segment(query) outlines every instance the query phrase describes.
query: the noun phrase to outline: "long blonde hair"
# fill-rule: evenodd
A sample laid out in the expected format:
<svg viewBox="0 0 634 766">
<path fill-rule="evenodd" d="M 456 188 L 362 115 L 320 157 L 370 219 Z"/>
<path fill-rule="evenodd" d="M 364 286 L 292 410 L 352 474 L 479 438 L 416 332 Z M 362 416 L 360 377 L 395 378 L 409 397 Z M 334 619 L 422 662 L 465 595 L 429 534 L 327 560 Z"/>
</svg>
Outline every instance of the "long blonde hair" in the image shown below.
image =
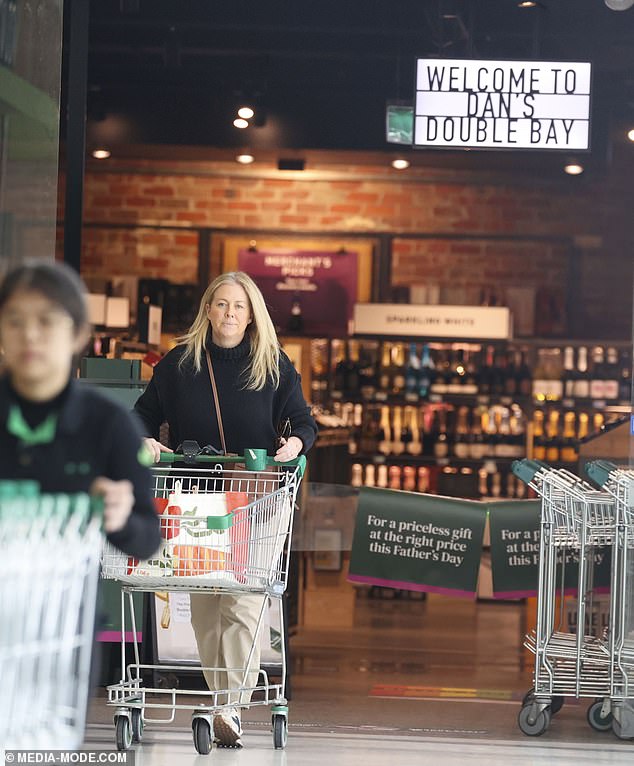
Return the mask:
<svg viewBox="0 0 634 766">
<path fill-rule="evenodd" d="M 279 369 L 280 349 L 275 330 L 260 289 L 247 273 L 236 271 L 222 274 L 215 278 L 207 288 L 202 296 L 197 316 L 186 334 L 176 339 L 179 345 L 185 345 L 186 349 L 179 363 L 180 367 L 190 358 L 196 372 L 200 372 L 202 367 L 201 361 L 209 328 L 209 321 L 207 315 L 207 306 L 211 304 L 215 293 L 220 286 L 227 284 L 236 284 L 243 288 L 248 298 L 253 321 L 248 325 L 246 333 L 250 339 L 248 375 L 244 388 L 254 390 L 261 390 L 270 378 L 276 389 L 279 385 Z"/>
</svg>

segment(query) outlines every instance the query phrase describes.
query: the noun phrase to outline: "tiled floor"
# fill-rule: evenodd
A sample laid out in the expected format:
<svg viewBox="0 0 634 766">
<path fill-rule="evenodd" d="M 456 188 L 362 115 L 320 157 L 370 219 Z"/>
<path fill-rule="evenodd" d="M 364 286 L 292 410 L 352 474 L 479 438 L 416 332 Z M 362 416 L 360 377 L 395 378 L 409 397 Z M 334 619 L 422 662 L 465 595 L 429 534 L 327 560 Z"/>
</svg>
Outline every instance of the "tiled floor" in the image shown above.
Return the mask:
<svg viewBox="0 0 634 766">
<path fill-rule="evenodd" d="M 285 751 L 274 751 L 270 730 L 270 711 L 264 707 L 244 711 L 244 750 L 234 751 L 212 749 L 211 756 L 198 756 L 193 747 L 188 713 L 179 713 L 171 726 L 147 726 L 143 743 L 134 747 L 137 766 L 200 764 L 205 757 L 217 763 L 238 765 L 303 764 L 399 764 L 485 762 L 491 766 L 498 764 L 595 763 L 630 764 L 634 743 L 617 739 L 611 732 L 599 734 L 590 729 L 584 717 L 589 700 L 569 700 L 542 737 L 529 739 L 518 730 L 516 719 L 520 700 L 530 684 L 530 669 L 522 668 L 522 608 L 513 604 L 476 603 L 436 597 L 425 602 L 358 600 L 354 628 L 348 630 L 302 631 L 292 638 L 293 674 L 289 718 L 289 740 Z M 92 701 L 85 747 L 113 747 L 112 713 L 101 696 Z"/>
</svg>

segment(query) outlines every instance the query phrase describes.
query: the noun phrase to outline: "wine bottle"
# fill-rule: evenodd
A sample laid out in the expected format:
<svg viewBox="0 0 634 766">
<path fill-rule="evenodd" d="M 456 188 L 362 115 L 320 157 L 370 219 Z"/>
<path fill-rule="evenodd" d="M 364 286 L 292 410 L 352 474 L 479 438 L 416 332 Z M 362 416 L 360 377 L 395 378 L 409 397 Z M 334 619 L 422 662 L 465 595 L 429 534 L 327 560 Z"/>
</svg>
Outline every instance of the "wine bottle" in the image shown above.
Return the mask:
<svg viewBox="0 0 634 766">
<path fill-rule="evenodd" d="M 536 409 L 533 414 L 533 456 L 535 460 L 544 461 L 546 458 L 546 443 L 544 429 L 544 411 L 540 409 Z"/>
<path fill-rule="evenodd" d="M 393 427 L 392 432 L 392 441 L 391 452 L 395 455 L 401 455 L 405 450 L 405 445 L 402 438 L 403 432 L 403 428 L 402 407 L 396 405 L 393 409 L 393 418 L 392 423 Z"/>
<path fill-rule="evenodd" d="M 366 465 L 365 472 L 365 479 L 364 484 L 369 487 L 373 487 L 376 485 L 375 468 L 374 464 L 370 463 Z"/>
<path fill-rule="evenodd" d="M 589 434 L 589 416 L 587 412 L 580 412 L 578 415 L 578 427 L 577 438 L 579 443 L 583 442 L 587 438 Z"/>
<path fill-rule="evenodd" d="M 379 464 L 377 470 L 376 486 L 380 488 L 388 488 L 388 468 L 386 464 Z"/>
<path fill-rule="evenodd" d="M 344 395 L 346 378 L 345 380 L 346 357 L 344 341 L 336 339 L 332 341 L 332 352 L 334 373 L 333 376 L 333 384 L 331 394 L 333 398 L 342 399 Z"/>
<path fill-rule="evenodd" d="M 495 455 L 499 457 L 512 457 L 513 447 L 510 420 L 511 413 L 508 407 L 501 407 L 496 414 L 497 418 L 497 441 L 495 447 Z"/>
<path fill-rule="evenodd" d="M 409 347 L 409 354 L 405 378 L 405 390 L 408 395 L 418 394 L 420 368 L 421 370 L 421 361 L 417 354 L 417 350 L 416 343 L 412 342 Z"/>
<path fill-rule="evenodd" d="M 379 435 L 378 450 L 382 454 L 387 455 L 391 452 L 392 446 L 390 415 L 390 410 L 388 406 L 382 406 L 381 411 Z"/>
<path fill-rule="evenodd" d="M 361 432 L 364 419 L 363 416 L 363 405 L 358 403 L 354 404 L 351 416 L 350 429 L 349 450 L 349 454 L 354 455 L 358 453 L 360 441 L 361 441 Z"/>
<path fill-rule="evenodd" d="M 360 375 L 359 352 L 359 342 L 354 340 L 348 340 L 348 351 L 347 358 L 344 364 L 344 391 L 346 396 L 354 398 L 360 394 Z"/>
<path fill-rule="evenodd" d="M 573 399 L 575 394 L 576 372 L 574 361 L 574 349 L 571 345 L 564 348 L 563 375 L 564 398 L 569 399 Z"/>
<path fill-rule="evenodd" d="M 590 398 L 594 400 L 602 400 L 606 398 L 605 385 L 604 352 L 603 347 L 597 346 L 592 349 L 592 368 L 590 380 Z"/>
<path fill-rule="evenodd" d="M 505 496 L 510 499 L 515 498 L 515 493 L 516 483 L 514 474 L 510 470 L 506 477 L 506 487 Z"/>
<path fill-rule="evenodd" d="M 465 353 L 465 374 L 462 386 L 462 393 L 470 395 L 476 395 L 479 391 L 479 378 L 477 369 L 472 351 L 467 350 Z"/>
<path fill-rule="evenodd" d="M 426 343 L 423 348 L 419 373 L 418 384 L 418 393 L 421 398 L 425 399 L 429 396 L 430 389 L 434 375 L 434 364 L 429 347 Z"/>
<path fill-rule="evenodd" d="M 403 343 L 395 343 L 392 347 L 391 355 L 392 359 L 391 370 L 391 390 L 393 394 L 401 394 L 405 388 L 405 352 Z"/>
<path fill-rule="evenodd" d="M 599 433 L 603 430 L 605 422 L 605 418 L 602 413 L 596 412 L 598 413 L 594 413 L 592 420 L 593 424 L 593 429 L 594 433 Z"/>
<path fill-rule="evenodd" d="M 551 409 L 548 415 L 548 419 L 546 427 L 546 462 L 551 463 L 557 463 L 560 459 L 559 421 L 560 414 L 558 409 Z"/>
<path fill-rule="evenodd" d="M 507 373 L 506 368 L 506 358 L 500 350 L 498 353 L 494 355 L 494 361 L 491 376 L 490 392 L 492 396 L 498 397 L 503 395 L 505 391 L 505 382 Z"/>
<path fill-rule="evenodd" d="M 478 471 L 478 491 L 482 499 L 489 496 L 488 483 L 488 473 L 486 468 L 483 465 Z"/>
<path fill-rule="evenodd" d="M 516 370 L 517 386 L 516 384 L 517 392 L 520 396 L 530 397 L 532 391 L 532 376 L 531 371 L 526 360 L 527 351 L 520 351 L 520 360 Z"/>
<path fill-rule="evenodd" d="M 578 350 L 577 363 L 577 369 L 574 384 L 574 398 L 579 399 L 586 399 L 590 397 L 590 384 L 588 364 L 588 349 L 582 345 Z"/>
<path fill-rule="evenodd" d="M 429 490 L 429 482 L 430 478 L 429 473 L 429 469 L 424 466 L 419 466 L 417 473 L 418 480 L 417 481 L 417 491 L 420 493 L 427 493 Z"/>
<path fill-rule="evenodd" d="M 492 393 L 492 389 L 494 382 L 494 346 L 487 346 L 483 365 L 481 370 L 480 379 L 480 393 L 483 395 L 489 395 Z"/>
<path fill-rule="evenodd" d="M 403 490 L 412 492 L 416 490 L 416 469 L 412 466 L 403 466 Z"/>
<path fill-rule="evenodd" d="M 440 352 L 437 363 L 435 365 L 434 376 L 430 388 L 430 392 L 437 395 L 443 395 L 447 393 L 448 389 L 450 374 L 450 366 L 449 353 L 446 349 Z"/>
<path fill-rule="evenodd" d="M 365 407 L 363 422 L 361 430 L 360 447 L 361 452 L 365 454 L 373 454 L 378 450 L 378 446 L 380 439 L 380 427 L 379 420 L 380 410 L 374 406 Z"/>
<path fill-rule="evenodd" d="M 488 419 L 488 414 L 485 407 L 479 407 L 473 410 L 472 417 L 472 423 L 469 448 L 469 458 L 476 460 L 480 460 L 485 457 L 487 450 L 482 428 L 482 417 L 486 413 Z"/>
<path fill-rule="evenodd" d="M 403 445 L 403 452 L 409 453 L 409 446 L 413 439 L 411 411 L 414 409 L 410 406 L 406 406 L 403 410 L 402 426 L 401 433 L 401 441 Z"/>
<path fill-rule="evenodd" d="M 491 496 L 496 499 L 500 498 L 502 491 L 502 478 L 500 473 L 496 467 L 496 471 L 492 474 L 491 481 Z"/>
<path fill-rule="evenodd" d="M 456 457 L 460 459 L 468 458 L 470 449 L 469 440 L 469 427 L 468 420 L 469 408 L 465 406 L 461 406 L 458 410 L 456 422 L 455 435 L 453 448 L 453 452 Z"/>
<path fill-rule="evenodd" d="M 561 356 L 561 350 L 558 348 L 542 348 L 538 350 L 538 358 L 533 378 L 533 396 L 536 400 L 541 402 L 548 401 L 556 401 L 562 398 L 563 390 Z"/>
<path fill-rule="evenodd" d="M 373 341 L 371 342 L 363 342 L 360 347 L 359 354 L 359 379 L 360 393 L 364 399 L 371 399 L 375 394 L 378 383 L 378 366 L 379 344 Z"/>
<path fill-rule="evenodd" d="M 423 450 L 420 427 L 419 427 L 417 407 L 406 407 L 406 414 L 409 410 L 409 420 L 411 435 L 411 440 L 406 445 L 406 451 L 410 454 L 416 456 L 420 455 Z"/>
<path fill-rule="evenodd" d="M 512 405 L 512 413 L 510 418 L 511 440 L 510 438 L 511 448 L 508 457 L 520 458 L 524 457 L 526 450 L 526 431 L 525 417 L 523 411 L 517 404 Z"/>
<path fill-rule="evenodd" d="M 325 404 L 327 398 L 328 380 L 327 370 L 328 352 L 328 340 L 316 339 L 311 341 L 310 348 L 311 378 L 311 399 L 314 404 Z"/>
<path fill-rule="evenodd" d="M 389 393 L 392 386 L 392 371 L 391 344 L 385 341 L 382 348 L 381 362 L 379 376 L 379 388 L 382 392 Z"/>
<path fill-rule="evenodd" d="M 434 453 L 435 457 L 441 459 L 446 458 L 449 452 L 449 442 L 447 428 L 447 423 L 446 410 L 443 408 L 437 410 L 437 428 L 436 439 L 434 445 Z"/>
<path fill-rule="evenodd" d="M 560 457 L 562 461 L 570 463 L 576 462 L 578 458 L 577 444 L 575 423 L 576 419 L 575 412 L 571 411 L 564 412 L 564 419 Z"/>
<path fill-rule="evenodd" d="M 619 362 L 617 350 L 613 347 L 608 347 L 606 353 L 604 385 L 605 386 L 604 395 L 607 401 L 616 402 L 619 398 Z"/>
<path fill-rule="evenodd" d="M 620 364 L 619 387 L 619 401 L 626 403 L 631 403 L 633 399 L 632 386 L 632 366 L 631 357 L 629 351 L 626 350 L 621 353 Z"/>
<path fill-rule="evenodd" d="M 363 472 L 362 465 L 358 463 L 353 463 L 351 471 L 351 486 L 356 487 L 362 486 L 363 482 Z"/>
<path fill-rule="evenodd" d="M 511 351 L 507 353 L 506 370 L 506 376 L 504 380 L 504 394 L 507 396 L 513 397 L 518 393 L 517 382 L 517 365 L 518 363 L 517 352 Z"/>
<path fill-rule="evenodd" d="M 390 465 L 388 473 L 388 485 L 390 489 L 397 490 L 401 490 L 401 467 L 397 465 Z"/>
</svg>

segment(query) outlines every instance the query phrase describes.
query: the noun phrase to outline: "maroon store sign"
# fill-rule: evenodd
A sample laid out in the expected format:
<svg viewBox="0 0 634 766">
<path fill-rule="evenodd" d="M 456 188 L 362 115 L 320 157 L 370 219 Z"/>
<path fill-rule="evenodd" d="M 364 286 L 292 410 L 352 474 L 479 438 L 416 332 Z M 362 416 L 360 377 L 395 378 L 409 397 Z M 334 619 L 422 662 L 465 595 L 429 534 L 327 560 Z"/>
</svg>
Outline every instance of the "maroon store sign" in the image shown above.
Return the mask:
<svg viewBox="0 0 634 766">
<path fill-rule="evenodd" d="M 340 337 L 347 334 L 357 296 L 358 257 L 356 252 L 335 252 L 280 249 L 256 250 L 245 249 L 238 252 L 238 266 L 255 280 L 262 292 L 274 323 L 279 332 L 283 334 L 293 330 L 298 309 L 301 313 L 302 334 L 329 337 Z"/>
</svg>

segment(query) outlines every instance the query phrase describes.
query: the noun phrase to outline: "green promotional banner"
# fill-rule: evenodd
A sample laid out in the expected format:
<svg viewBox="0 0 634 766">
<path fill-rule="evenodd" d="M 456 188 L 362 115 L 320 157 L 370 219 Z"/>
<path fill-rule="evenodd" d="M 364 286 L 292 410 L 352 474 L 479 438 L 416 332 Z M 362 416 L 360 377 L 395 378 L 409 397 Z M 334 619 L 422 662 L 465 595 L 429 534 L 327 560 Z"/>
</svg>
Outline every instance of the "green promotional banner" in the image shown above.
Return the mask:
<svg viewBox="0 0 634 766">
<path fill-rule="evenodd" d="M 489 515 L 491 562 L 494 597 L 499 598 L 521 598 L 537 595 L 539 564 L 541 500 L 512 500 L 488 503 Z M 567 593 L 576 592 L 579 557 L 579 551 L 558 549 L 558 559 L 557 587 L 560 587 L 563 570 L 563 588 Z M 608 589 L 610 582 L 610 549 L 602 547 L 594 549 L 594 562 L 592 582 L 595 590 Z"/>
<path fill-rule="evenodd" d="M 395 588 L 473 597 L 476 592 L 487 506 L 479 502 L 407 492 L 363 487 L 360 491 L 349 571 L 349 581 Z"/>
</svg>

